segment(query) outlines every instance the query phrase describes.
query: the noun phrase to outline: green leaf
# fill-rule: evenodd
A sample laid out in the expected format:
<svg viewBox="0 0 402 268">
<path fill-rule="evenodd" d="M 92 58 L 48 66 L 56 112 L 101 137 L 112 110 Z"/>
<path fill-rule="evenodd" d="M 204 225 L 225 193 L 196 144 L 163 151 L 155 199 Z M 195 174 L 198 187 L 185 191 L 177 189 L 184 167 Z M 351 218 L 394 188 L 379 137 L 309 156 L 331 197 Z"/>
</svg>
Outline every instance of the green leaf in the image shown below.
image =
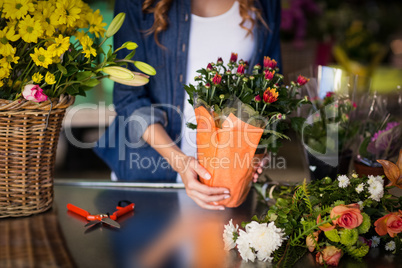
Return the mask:
<svg viewBox="0 0 402 268">
<path fill-rule="evenodd" d="M 69 86 L 66 89 L 66 93 L 73 96 L 77 95 L 79 92 L 79 87 L 77 85 L 73 84 Z"/>
<path fill-rule="evenodd" d="M 77 80 L 80 81 L 87 79 L 92 76 L 94 75 L 94 73 L 90 71 L 86 71 L 82 72 L 78 72 L 76 76 Z"/>
<path fill-rule="evenodd" d="M 92 88 L 93 87 L 94 87 L 100 83 L 101 82 L 97 79 L 88 79 L 90 80 L 86 80 L 82 82 L 82 85 L 87 86 Z"/>
<path fill-rule="evenodd" d="M 136 50 L 132 50 L 125 58 L 125 59 L 129 60 L 133 58 L 136 52 Z"/>
<path fill-rule="evenodd" d="M 197 125 L 189 122 L 187 122 L 186 125 L 187 127 L 193 130 L 196 130 L 197 129 Z"/>
<path fill-rule="evenodd" d="M 64 75 L 66 75 L 68 72 L 66 68 L 62 65 L 59 63 L 57 65 L 58 70 Z"/>
</svg>

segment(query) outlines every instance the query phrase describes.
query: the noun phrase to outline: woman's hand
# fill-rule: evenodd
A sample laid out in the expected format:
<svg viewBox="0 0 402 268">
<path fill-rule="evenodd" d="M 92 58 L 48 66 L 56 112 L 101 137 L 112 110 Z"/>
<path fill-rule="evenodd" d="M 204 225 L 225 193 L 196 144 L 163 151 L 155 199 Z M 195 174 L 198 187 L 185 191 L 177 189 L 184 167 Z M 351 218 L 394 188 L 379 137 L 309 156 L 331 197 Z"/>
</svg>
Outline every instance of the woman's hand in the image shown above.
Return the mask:
<svg viewBox="0 0 402 268">
<path fill-rule="evenodd" d="M 220 187 L 210 187 L 202 183 L 198 180 L 198 176 L 204 177 L 202 178 L 210 180 L 211 176 L 205 168 L 199 164 L 197 160 L 193 157 L 187 156 L 184 162 L 187 163 L 177 170 L 181 177 L 186 189 L 187 195 L 191 198 L 201 207 L 206 209 L 217 210 L 223 210 L 226 208 L 224 206 L 215 204 L 213 203 L 231 197 L 228 189 Z"/>
<path fill-rule="evenodd" d="M 265 166 L 269 161 L 269 159 L 270 159 L 268 154 L 264 154 L 264 155 L 256 166 L 254 166 L 253 175 L 253 182 L 256 183 L 259 177 L 263 171 L 263 169 Z"/>
<path fill-rule="evenodd" d="M 197 160 L 193 157 L 186 156 L 168 135 L 165 129 L 160 123 L 149 125 L 142 137 L 149 144 L 163 157 L 167 160 L 174 170 L 180 174 L 188 195 L 191 198 L 202 208 L 217 210 L 223 210 L 225 207 L 221 205 L 214 205 L 213 203 L 230 197 L 229 189 L 218 187 L 210 187 L 201 183 L 198 179 L 198 175 L 208 180 L 211 177 L 207 170 L 199 164 Z"/>
</svg>

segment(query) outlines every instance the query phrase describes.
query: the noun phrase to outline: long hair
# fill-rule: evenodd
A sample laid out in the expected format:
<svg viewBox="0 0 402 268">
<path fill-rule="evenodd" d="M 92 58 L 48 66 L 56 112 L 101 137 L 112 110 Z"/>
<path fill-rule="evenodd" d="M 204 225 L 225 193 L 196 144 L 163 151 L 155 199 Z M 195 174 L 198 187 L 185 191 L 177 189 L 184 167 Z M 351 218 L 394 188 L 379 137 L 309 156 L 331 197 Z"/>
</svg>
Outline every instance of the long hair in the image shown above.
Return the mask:
<svg viewBox="0 0 402 268">
<path fill-rule="evenodd" d="M 173 1 L 174 0 L 161 0 L 154 4 L 157 0 L 145 0 L 142 6 L 143 13 L 154 13 L 154 22 L 151 28 L 146 31 L 147 34 L 154 34 L 154 38 L 158 46 L 164 47 L 159 41 L 158 35 L 167 29 L 169 25 L 168 20 L 168 16 L 167 14 Z M 253 29 L 257 21 L 260 21 L 264 27 L 268 28 L 268 26 L 262 17 L 260 11 L 256 8 L 254 4 L 254 0 L 238 0 L 239 4 L 240 12 L 239 12 L 242 19 L 239 26 L 247 31 L 247 36 L 253 33 Z M 248 20 L 251 24 L 250 28 L 244 26 Z M 255 20 L 250 14 L 250 12 L 255 14 Z"/>
</svg>

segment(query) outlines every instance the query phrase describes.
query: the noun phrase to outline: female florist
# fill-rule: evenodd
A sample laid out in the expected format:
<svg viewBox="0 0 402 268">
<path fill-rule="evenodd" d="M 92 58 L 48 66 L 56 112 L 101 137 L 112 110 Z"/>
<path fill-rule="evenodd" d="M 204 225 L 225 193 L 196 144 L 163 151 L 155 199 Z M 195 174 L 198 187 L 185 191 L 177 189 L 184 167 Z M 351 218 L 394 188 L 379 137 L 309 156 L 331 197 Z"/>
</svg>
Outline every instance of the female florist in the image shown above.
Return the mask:
<svg viewBox="0 0 402 268">
<path fill-rule="evenodd" d="M 402 152 L 399 139 L 402 125 L 398 117 L 388 116 L 388 110 L 375 109 L 375 105 L 387 105 L 376 96 L 369 96 L 371 107 L 366 109 L 365 101 L 357 99 L 351 83 L 336 83 L 342 90 L 321 87 L 331 85 L 303 72 L 292 75 L 285 73 L 280 48 L 280 1 L 236 0 L 225 1 L 143 0 L 90 1 L 78 0 L 0 0 L 0 267 L 198 267 L 202 268 L 239 267 L 399 267 L 402 262 Z M 57 170 L 56 157 L 66 145 L 75 145 L 65 132 L 93 131 L 86 138 L 95 138 L 90 150 L 92 154 L 81 162 L 99 161 L 95 171 L 71 170 L 69 174 L 79 173 L 79 177 L 67 177 Z M 103 89 L 113 93 L 113 116 L 106 125 L 76 127 L 63 121 L 65 117 L 82 108 L 95 111 L 99 120 L 103 115 L 99 105 L 91 103 L 77 104 L 76 96 L 86 96 L 90 90 L 95 94 Z M 343 172 L 335 164 L 334 173 L 310 176 L 306 146 L 322 155 L 338 156 L 339 151 L 348 151 L 349 160 Z M 383 169 L 381 174 L 365 174 L 353 168 L 352 161 Z M 386 118 L 381 123 L 362 120 L 361 114 L 373 116 L 374 110 Z M 284 160 L 279 170 L 270 169 L 277 156 Z M 78 161 L 62 154 L 61 162 Z M 109 90 L 102 80 L 114 82 Z"/>
</svg>

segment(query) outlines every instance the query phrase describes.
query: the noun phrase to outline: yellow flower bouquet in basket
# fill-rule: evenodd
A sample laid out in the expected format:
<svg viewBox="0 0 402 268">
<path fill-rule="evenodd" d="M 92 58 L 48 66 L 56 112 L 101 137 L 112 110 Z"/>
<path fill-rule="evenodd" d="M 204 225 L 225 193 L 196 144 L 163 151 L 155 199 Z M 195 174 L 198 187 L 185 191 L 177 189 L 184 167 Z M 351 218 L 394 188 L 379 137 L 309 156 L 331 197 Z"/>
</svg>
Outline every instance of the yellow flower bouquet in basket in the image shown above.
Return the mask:
<svg viewBox="0 0 402 268">
<path fill-rule="evenodd" d="M 0 217 L 21 216 L 42 212 L 51 207 L 53 191 L 53 169 L 59 132 L 66 108 L 73 104 L 75 95 L 85 95 L 86 91 L 97 85 L 101 79 L 108 78 L 116 82 L 133 86 L 138 86 L 148 83 L 149 76 L 156 73 L 152 67 L 145 63 L 131 60 L 138 45 L 133 42 L 127 42 L 115 50 L 111 48 L 106 52 L 102 49 L 103 43 L 117 32 L 124 21 L 125 14 L 121 13 L 116 16 L 107 29 L 99 10 L 93 11 L 87 4 L 80 0 L 37 0 L 1 0 L 0 5 L 0 154 Z M 127 49 L 131 51 L 125 59 L 116 59 L 116 50 Z M 145 74 L 132 71 L 126 67 L 129 63 L 134 65 Z"/>
</svg>

